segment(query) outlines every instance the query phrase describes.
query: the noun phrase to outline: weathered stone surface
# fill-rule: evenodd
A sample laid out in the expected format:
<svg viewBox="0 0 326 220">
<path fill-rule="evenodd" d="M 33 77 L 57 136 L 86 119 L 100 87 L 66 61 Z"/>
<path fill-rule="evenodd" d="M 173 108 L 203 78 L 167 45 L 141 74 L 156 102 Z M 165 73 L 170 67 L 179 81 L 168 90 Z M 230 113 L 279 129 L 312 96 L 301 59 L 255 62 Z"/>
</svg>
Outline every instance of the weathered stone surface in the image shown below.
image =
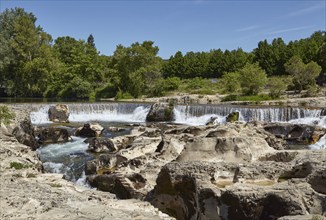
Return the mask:
<svg viewBox="0 0 326 220">
<path fill-rule="evenodd" d="M 76 136 L 89 137 L 99 137 L 104 128 L 101 125 L 97 124 L 91 124 L 87 123 L 82 127 L 78 128 L 75 133 Z"/>
<path fill-rule="evenodd" d="M 285 183 L 268 187 L 266 186 L 242 185 L 236 184 L 228 188 L 221 196 L 221 202 L 228 207 L 225 214 L 229 219 L 241 219 L 245 220 L 258 219 L 264 219 L 269 220 L 288 215 L 304 215 L 307 211 L 304 203 L 303 202 L 303 193 L 295 187 Z"/>
<path fill-rule="evenodd" d="M 269 146 L 269 145 L 265 139 L 265 135 L 259 133 L 250 126 L 246 126 L 242 124 L 227 124 L 211 130 L 206 137 L 197 137 L 191 142 L 187 144 L 177 160 L 180 161 L 208 161 L 215 162 L 222 161 L 239 162 L 256 160 L 260 155 L 275 150 Z"/>
<path fill-rule="evenodd" d="M 66 142 L 70 140 L 71 140 L 71 138 L 68 131 L 64 128 L 53 127 L 49 127 L 47 128 L 40 128 L 37 133 L 38 141 L 39 143 L 44 144 L 55 143 L 62 142 Z"/>
<path fill-rule="evenodd" d="M 316 126 L 305 125 L 297 124 L 275 123 L 273 124 L 269 124 L 265 126 L 264 127 L 265 130 L 273 134 L 277 137 L 281 138 L 287 141 L 288 143 L 293 144 L 300 144 L 304 145 L 313 144 L 317 142 L 320 138 L 326 134 L 326 129 Z"/>
<path fill-rule="evenodd" d="M 149 112 L 146 117 L 146 121 L 149 122 L 160 122 L 169 121 L 173 121 L 175 117 L 173 111 L 174 107 L 172 104 L 166 103 L 154 103 L 151 107 Z"/>
<path fill-rule="evenodd" d="M 299 153 L 300 152 L 294 151 L 278 151 L 276 152 L 268 153 L 265 155 L 259 158 L 260 161 L 267 161 L 284 162 L 289 162 L 293 160 Z"/>
<path fill-rule="evenodd" d="M 118 166 L 127 160 L 126 158 L 119 155 L 107 154 L 101 154 L 98 158 L 90 161 L 87 161 L 85 165 L 85 173 L 86 175 L 99 174 L 103 174 L 112 173 L 116 170 Z"/>
<path fill-rule="evenodd" d="M 37 154 L 27 146 L 19 143 L 13 136 L 4 133 L 0 129 L 0 177 L 1 181 L 0 186 L 0 219 L 10 219 L 14 220 L 19 219 L 65 219 L 74 220 L 87 219 L 91 220 L 104 219 L 149 219 L 153 220 L 166 219 L 172 220 L 172 218 L 154 208 L 150 203 L 135 199 L 125 200 L 118 200 L 115 195 L 107 192 L 103 192 L 77 185 L 64 179 L 62 174 L 42 173 L 42 164 L 39 160 Z M 141 187 L 141 178 L 134 176 L 134 182 Z M 21 164 L 22 168 L 18 168 L 12 164 Z M 133 185 L 134 183 L 130 180 Z"/>
<path fill-rule="evenodd" d="M 36 150 L 39 146 L 35 138 L 34 129 L 34 127 L 29 119 L 25 119 L 24 121 L 20 122 L 19 126 L 15 127 L 13 131 L 13 134 L 19 142 L 30 147 L 31 147 L 32 150 Z"/>
<path fill-rule="evenodd" d="M 87 140 L 88 146 L 88 151 L 98 153 L 112 152 L 116 152 L 118 150 L 115 146 L 111 139 L 103 137 L 96 137 L 92 138 L 88 138 Z"/>
<path fill-rule="evenodd" d="M 234 112 L 230 113 L 228 116 L 227 114 L 226 121 L 227 122 L 234 122 L 239 121 L 239 112 Z"/>
<path fill-rule="evenodd" d="M 51 106 L 48 111 L 48 116 L 50 121 L 64 123 L 69 122 L 69 120 L 68 119 L 70 114 L 68 106 L 63 104 L 58 104 L 54 106 Z"/>
</svg>

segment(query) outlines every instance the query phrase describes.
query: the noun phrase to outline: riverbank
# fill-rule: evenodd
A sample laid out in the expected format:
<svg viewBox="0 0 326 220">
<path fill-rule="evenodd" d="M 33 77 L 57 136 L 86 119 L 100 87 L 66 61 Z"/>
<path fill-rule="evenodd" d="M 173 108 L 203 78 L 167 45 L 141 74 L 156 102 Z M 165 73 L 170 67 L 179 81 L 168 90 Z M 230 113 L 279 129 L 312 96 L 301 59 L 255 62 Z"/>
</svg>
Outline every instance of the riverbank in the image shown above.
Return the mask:
<svg viewBox="0 0 326 220">
<path fill-rule="evenodd" d="M 107 192 L 103 192 L 77 185 L 71 182 L 64 180 L 62 174 L 58 174 L 42 173 L 42 165 L 38 158 L 35 151 L 31 151 L 30 148 L 17 142 L 15 138 L 7 132 L 17 125 L 29 112 L 28 108 L 15 108 L 14 106 L 13 111 L 17 114 L 11 125 L 0 128 L 0 219 L 10 219 L 14 220 L 23 219 L 37 219 L 41 220 L 48 219 L 58 220 L 67 219 L 71 220 L 90 219 L 173 219 L 152 206 L 150 203 L 134 199 L 128 200 L 118 200 L 115 195 Z"/>
<path fill-rule="evenodd" d="M 240 105 L 273 106 L 296 107 L 319 108 L 326 108 L 326 96 L 312 97 L 308 97 L 304 98 L 298 97 L 291 95 L 287 97 L 285 96 L 281 98 L 276 100 L 260 101 L 259 102 L 253 101 L 230 101 L 222 102 L 222 99 L 227 95 L 218 95 L 220 94 L 212 95 L 204 95 L 181 93 L 177 93 L 179 94 L 174 94 L 166 96 L 158 97 L 145 98 L 129 99 L 120 100 L 118 101 L 133 102 L 147 102 L 151 103 L 160 102 L 173 102 L 179 104 L 225 104 Z M 114 101 L 114 99 L 102 99 L 102 101 Z"/>
</svg>

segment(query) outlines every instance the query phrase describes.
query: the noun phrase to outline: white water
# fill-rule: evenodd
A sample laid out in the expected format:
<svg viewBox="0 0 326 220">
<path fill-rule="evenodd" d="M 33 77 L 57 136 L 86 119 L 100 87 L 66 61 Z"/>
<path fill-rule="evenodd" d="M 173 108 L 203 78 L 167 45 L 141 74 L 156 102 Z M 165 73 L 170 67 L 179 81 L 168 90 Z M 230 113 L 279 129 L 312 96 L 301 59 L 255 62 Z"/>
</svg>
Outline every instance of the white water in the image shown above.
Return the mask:
<svg viewBox="0 0 326 220">
<path fill-rule="evenodd" d="M 251 121 L 282 122 L 297 124 L 317 125 L 326 128 L 326 116 L 321 116 L 322 111 L 318 109 L 286 108 L 279 108 L 271 107 L 261 108 L 249 107 L 229 106 L 207 105 L 192 105 L 188 106 L 180 105 L 175 107 L 174 111 L 175 117 L 175 123 L 185 124 L 194 126 L 201 125 L 205 125 L 212 117 L 215 118 L 214 124 L 225 123 L 226 116 L 232 112 L 240 112 L 240 121 L 246 122 Z M 67 104 L 70 110 L 69 122 L 87 122 L 91 121 L 135 123 L 144 123 L 150 108 L 150 104 L 138 103 L 94 103 L 90 104 L 86 103 L 76 103 L 72 104 Z M 33 124 L 46 124 L 51 123 L 48 118 L 48 113 L 49 105 L 41 107 L 38 111 L 31 112 L 31 119 Z M 312 148 L 326 148 L 325 137 L 322 137 L 318 143 L 312 146 Z M 55 146 L 51 152 L 54 152 L 56 147 L 60 149 L 57 151 L 64 152 L 59 146 Z"/>
<path fill-rule="evenodd" d="M 44 158 L 44 159 L 49 158 L 60 158 L 61 156 L 70 155 L 74 153 L 83 152 L 87 149 L 88 144 L 84 143 L 85 138 L 82 138 L 74 136 L 72 137 L 73 141 L 65 143 L 54 144 L 50 144 L 44 147 L 37 149 L 37 152 L 41 155 L 41 159 Z"/>
<path fill-rule="evenodd" d="M 149 111 L 149 106 L 140 106 L 140 104 L 131 104 L 130 106 L 127 104 L 121 104 L 114 103 L 110 104 L 68 104 L 70 110 L 69 121 L 72 122 L 87 122 L 91 121 L 114 122 L 139 123 L 144 122 Z M 52 123 L 48 117 L 48 112 L 50 105 L 42 107 L 37 111 L 33 112 L 32 111 L 30 115 L 32 123 L 37 125 L 40 124 L 45 124 Z"/>
</svg>

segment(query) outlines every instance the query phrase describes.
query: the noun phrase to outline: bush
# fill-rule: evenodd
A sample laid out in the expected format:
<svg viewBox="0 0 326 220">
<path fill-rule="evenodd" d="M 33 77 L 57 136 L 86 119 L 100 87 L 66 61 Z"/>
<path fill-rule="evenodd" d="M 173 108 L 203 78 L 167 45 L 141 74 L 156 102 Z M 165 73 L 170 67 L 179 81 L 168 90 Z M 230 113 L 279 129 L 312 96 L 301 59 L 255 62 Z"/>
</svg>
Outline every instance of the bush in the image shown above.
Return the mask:
<svg viewBox="0 0 326 220">
<path fill-rule="evenodd" d="M 10 119 L 11 120 L 15 118 L 15 113 L 11 112 L 7 106 L 0 106 L 0 125 L 1 123 L 5 124 L 5 125 L 10 123 Z"/>
<path fill-rule="evenodd" d="M 229 73 L 225 73 L 222 77 L 219 83 L 222 88 L 224 93 L 230 93 L 239 92 L 241 88 L 240 81 L 240 74 L 237 72 L 231 72 Z"/>
<path fill-rule="evenodd" d="M 257 95 L 262 88 L 266 85 L 267 81 L 267 76 L 265 72 L 258 64 L 259 63 L 255 63 L 253 64 L 247 64 L 239 71 L 240 77 L 240 82 L 242 90 L 246 95 Z"/>
<path fill-rule="evenodd" d="M 117 86 L 116 86 L 111 83 L 107 83 L 105 86 L 100 88 L 96 89 L 95 93 L 95 97 L 96 99 L 103 98 L 112 98 L 116 96 L 118 91 L 118 90 Z"/>
<path fill-rule="evenodd" d="M 288 86 L 288 83 L 286 81 L 287 79 L 276 77 L 272 77 L 274 78 L 270 78 L 269 83 L 269 88 L 270 92 L 269 95 L 273 98 L 279 98 L 286 90 Z"/>
<path fill-rule="evenodd" d="M 89 96 L 92 90 L 92 87 L 90 83 L 81 79 L 82 78 L 76 77 L 68 83 L 64 89 L 59 92 L 59 97 L 66 98 L 75 98 L 82 99 L 89 98 Z"/>
<path fill-rule="evenodd" d="M 25 165 L 21 163 L 17 162 L 11 162 L 10 164 L 10 168 L 16 168 L 14 169 L 18 170 L 31 167 L 30 165 Z"/>
<path fill-rule="evenodd" d="M 262 94 L 261 95 L 245 96 L 233 95 L 229 95 L 221 99 L 223 100 L 220 101 L 224 102 L 229 101 L 248 101 L 257 102 L 270 100 L 274 99 L 268 95 Z"/>
<path fill-rule="evenodd" d="M 166 78 L 164 81 L 164 89 L 167 91 L 171 91 L 176 90 L 178 89 L 180 84 L 181 84 L 181 82 L 180 78 L 176 77 L 168 77 L 170 78 Z"/>
<path fill-rule="evenodd" d="M 120 91 L 116 94 L 115 99 L 115 100 L 128 99 L 132 99 L 133 97 L 131 94 L 127 92 Z"/>
</svg>

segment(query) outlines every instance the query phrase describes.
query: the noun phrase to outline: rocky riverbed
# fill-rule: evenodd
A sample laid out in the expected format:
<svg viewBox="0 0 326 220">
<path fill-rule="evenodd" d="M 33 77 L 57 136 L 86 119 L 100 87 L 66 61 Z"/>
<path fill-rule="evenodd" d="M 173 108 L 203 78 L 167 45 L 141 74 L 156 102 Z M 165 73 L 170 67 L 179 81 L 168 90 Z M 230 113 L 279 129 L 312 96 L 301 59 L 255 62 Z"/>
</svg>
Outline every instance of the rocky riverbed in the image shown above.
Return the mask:
<svg viewBox="0 0 326 220">
<path fill-rule="evenodd" d="M 120 200 L 113 194 L 92 189 L 77 185 L 72 182 L 63 179 L 63 174 L 42 173 L 42 164 L 38 158 L 36 152 L 31 150 L 31 148 L 18 142 L 14 136 L 10 133 L 15 126 L 27 116 L 29 112 L 28 108 L 14 108 L 17 117 L 10 126 L 1 126 L 0 137 L 0 219 L 8 220 L 27 219 L 37 219 L 41 220 L 48 219 L 58 220 L 67 219 L 95 219 L 93 220 L 103 219 L 174 219 L 159 211 L 148 202 L 133 199 L 127 200 Z"/>
<path fill-rule="evenodd" d="M 63 179 L 61 174 L 47 174 L 42 172 L 42 164 L 35 153 L 31 148 L 21 144 L 9 133 L 28 114 L 21 109 L 15 109 L 19 118 L 12 125 L 2 129 L 0 136 L 1 202 L 1 218 L 6 219 L 126 219 L 253 219 L 323 219 L 326 214 L 326 149 L 316 150 L 293 148 L 293 146 L 316 143 L 326 133 L 324 128 L 313 125 L 296 125 L 284 123 L 240 122 L 233 122 L 222 124 L 195 126 L 161 123 L 151 123 L 133 127 L 129 134 L 112 138 L 101 137 L 101 130 L 99 126 L 93 126 L 97 132 L 86 132 L 95 136 L 88 140 L 90 150 L 98 156 L 85 164 L 85 172 L 88 183 L 99 190 L 82 187 Z M 91 129 L 93 125 L 86 125 L 83 129 Z M 33 133 L 41 130 L 33 128 Z"/>
</svg>

